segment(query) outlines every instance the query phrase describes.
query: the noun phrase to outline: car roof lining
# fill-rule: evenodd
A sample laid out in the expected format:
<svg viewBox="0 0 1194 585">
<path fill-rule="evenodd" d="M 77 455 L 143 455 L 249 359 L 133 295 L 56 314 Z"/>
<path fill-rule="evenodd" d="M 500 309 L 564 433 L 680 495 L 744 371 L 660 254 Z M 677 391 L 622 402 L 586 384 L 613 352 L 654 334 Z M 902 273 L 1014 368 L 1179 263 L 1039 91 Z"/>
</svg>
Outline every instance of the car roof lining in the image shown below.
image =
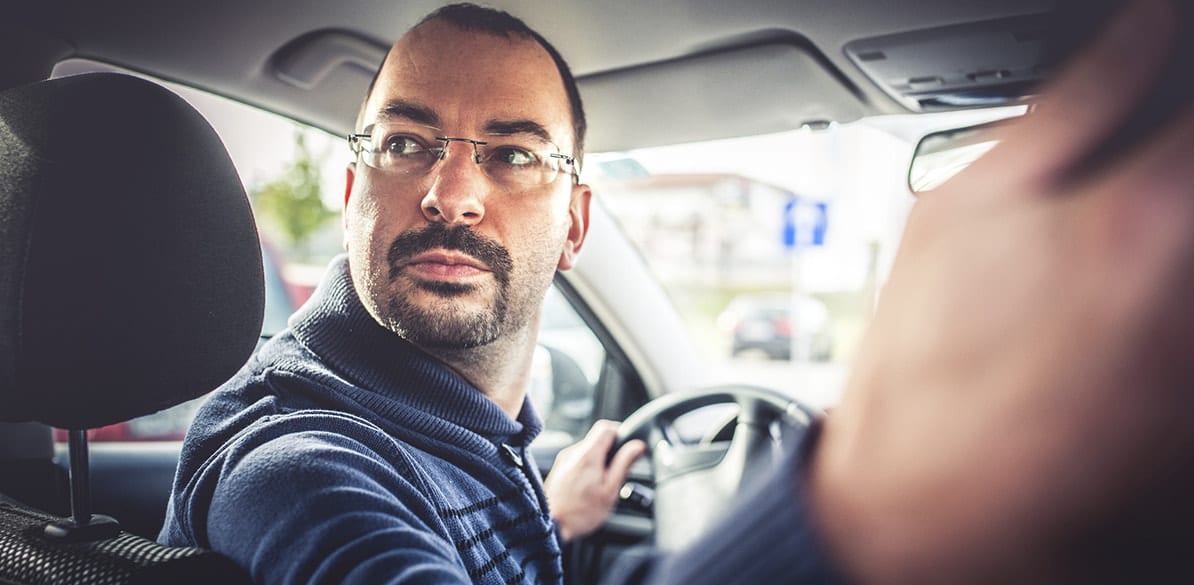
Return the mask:
<svg viewBox="0 0 1194 585">
<path fill-rule="evenodd" d="M 848 122 L 860 118 L 865 112 L 855 89 L 847 85 L 805 40 L 789 34 L 778 40 L 757 40 L 745 45 L 706 50 L 696 55 L 577 78 L 588 116 L 604 123 L 592 126 L 586 141 L 589 151 L 602 152 L 788 130 L 826 121 Z M 338 115 L 319 122 L 339 134 L 349 132 L 360 98 L 388 47 L 345 31 L 325 30 L 307 34 L 286 44 L 270 59 L 270 69 L 277 81 L 308 92 L 313 99 L 331 100 L 318 110 L 336 110 Z M 658 100 L 659 95 L 675 96 L 668 100 Z"/>
<path fill-rule="evenodd" d="M 795 0 L 741 4 L 712 0 L 686 0 L 528 3 L 524 0 L 491 0 L 490 5 L 513 12 L 553 41 L 572 66 L 585 96 L 592 132 L 588 142 L 590 152 L 781 131 L 820 119 L 844 122 L 864 116 L 910 112 L 878 86 L 847 55 L 843 47 L 855 40 L 1043 11 L 1052 6 L 1052 0 L 907 0 L 857 0 L 840 9 L 829 9 L 822 0 Z M 166 6 L 155 0 L 46 0 L 20 3 L 7 26 L 60 41 L 75 49 L 73 56 L 96 60 L 170 81 L 175 81 L 281 114 L 338 134 L 349 131 L 374 68 L 396 36 L 445 2 L 430 0 L 342 5 L 314 0 L 215 0 Z M 644 97 L 659 98 L 655 83 L 676 94 L 664 104 L 649 105 Z M 764 80 L 768 91 L 751 90 Z"/>
</svg>

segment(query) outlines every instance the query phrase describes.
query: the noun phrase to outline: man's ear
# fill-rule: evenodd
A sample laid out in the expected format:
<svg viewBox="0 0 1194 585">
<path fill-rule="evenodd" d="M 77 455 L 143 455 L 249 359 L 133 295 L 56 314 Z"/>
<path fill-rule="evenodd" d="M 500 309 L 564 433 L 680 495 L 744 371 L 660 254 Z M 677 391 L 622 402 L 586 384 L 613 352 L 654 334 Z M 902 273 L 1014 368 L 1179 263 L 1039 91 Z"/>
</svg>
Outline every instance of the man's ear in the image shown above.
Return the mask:
<svg viewBox="0 0 1194 585">
<path fill-rule="evenodd" d="M 349 162 L 346 166 L 346 177 L 345 181 L 344 204 L 345 208 L 347 208 L 348 202 L 351 194 L 355 176 L 355 162 Z"/>
<path fill-rule="evenodd" d="M 559 270 L 570 270 L 574 264 L 584 242 L 588 231 L 590 218 L 590 204 L 592 195 L 591 188 L 585 184 L 578 184 L 573 187 L 569 206 L 570 226 L 558 265 Z"/>
<path fill-rule="evenodd" d="M 348 248 L 348 224 L 349 218 L 348 205 L 351 195 L 355 177 L 355 162 L 349 162 L 346 167 L 345 189 L 344 196 L 344 204 L 342 212 L 342 223 L 344 231 L 344 237 L 343 246 L 346 251 Z"/>
</svg>

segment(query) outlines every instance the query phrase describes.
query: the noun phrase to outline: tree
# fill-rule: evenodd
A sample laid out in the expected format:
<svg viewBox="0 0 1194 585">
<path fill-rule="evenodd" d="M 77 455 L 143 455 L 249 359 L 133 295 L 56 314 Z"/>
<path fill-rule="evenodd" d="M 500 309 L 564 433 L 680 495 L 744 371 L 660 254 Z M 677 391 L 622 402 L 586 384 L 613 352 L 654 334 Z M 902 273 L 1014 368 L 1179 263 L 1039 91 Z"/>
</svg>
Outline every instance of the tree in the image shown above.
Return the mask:
<svg viewBox="0 0 1194 585">
<path fill-rule="evenodd" d="M 322 201 L 320 181 L 320 170 L 306 143 L 303 132 L 295 131 L 295 160 L 279 177 L 254 189 L 252 195 L 259 216 L 274 230 L 281 232 L 297 256 L 305 258 L 309 255 L 309 240 L 330 219 L 336 216 L 336 212 L 327 208 Z"/>
</svg>

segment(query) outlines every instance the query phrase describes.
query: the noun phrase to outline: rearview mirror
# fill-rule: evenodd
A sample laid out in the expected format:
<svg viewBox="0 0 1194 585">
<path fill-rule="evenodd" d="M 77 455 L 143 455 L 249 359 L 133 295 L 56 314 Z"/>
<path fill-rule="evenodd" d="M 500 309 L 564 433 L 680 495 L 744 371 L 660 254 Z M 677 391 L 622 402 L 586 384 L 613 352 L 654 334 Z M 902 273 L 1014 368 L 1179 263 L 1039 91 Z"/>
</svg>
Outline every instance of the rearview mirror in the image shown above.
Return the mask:
<svg viewBox="0 0 1194 585">
<path fill-rule="evenodd" d="M 997 144 L 990 130 L 1008 122 L 1005 119 L 936 132 L 926 135 L 919 141 L 912 159 L 908 179 L 909 188 L 915 195 L 935 188 L 951 178 L 987 152 Z"/>
</svg>

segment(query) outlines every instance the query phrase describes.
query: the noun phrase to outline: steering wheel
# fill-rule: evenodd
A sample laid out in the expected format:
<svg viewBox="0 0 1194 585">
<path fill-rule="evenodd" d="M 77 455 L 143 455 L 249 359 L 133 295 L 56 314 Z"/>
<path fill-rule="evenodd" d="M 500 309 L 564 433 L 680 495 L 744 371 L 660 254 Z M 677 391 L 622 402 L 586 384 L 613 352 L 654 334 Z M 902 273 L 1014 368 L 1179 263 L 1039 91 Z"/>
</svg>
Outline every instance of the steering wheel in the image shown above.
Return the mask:
<svg viewBox="0 0 1194 585">
<path fill-rule="evenodd" d="M 655 519 L 655 546 L 674 551 L 699 537 L 723 514 L 746 483 L 767 474 L 780 462 L 783 444 L 800 438 L 820 412 L 792 397 L 767 388 L 742 385 L 727 385 L 665 395 L 649 402 L 627 417 L 620 427 L 617 440 L 611 454 L 630 439 L 641 439 L 647 443 L 647 455 L 653 467 L 655 486 L 651 504 Z M 713 428 L 698 444 L 682 441 L 674 423 L 682 415 L 715 404 L 735 404 L 738 409 L 732 437 L 728 443 L 714 440 L 725 433 Z"/>
</svg>

